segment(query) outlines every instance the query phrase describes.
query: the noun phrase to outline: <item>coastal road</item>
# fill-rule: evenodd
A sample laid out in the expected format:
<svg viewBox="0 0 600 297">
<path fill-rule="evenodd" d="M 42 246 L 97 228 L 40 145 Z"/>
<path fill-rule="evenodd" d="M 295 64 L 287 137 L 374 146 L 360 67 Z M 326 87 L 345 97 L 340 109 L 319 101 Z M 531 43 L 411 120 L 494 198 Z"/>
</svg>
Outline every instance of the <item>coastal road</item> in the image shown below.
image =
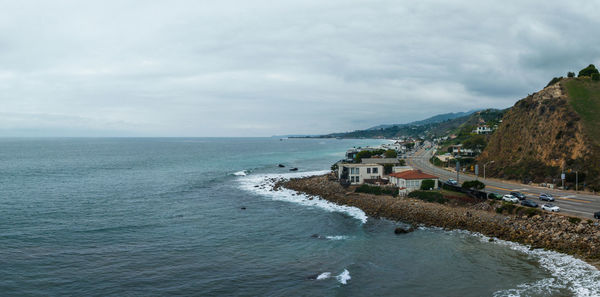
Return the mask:
<svg viewBox="0 0 600 297">
<path fill-rule="evenodd" d="M 581 217 L 592 218 L 594 212 L 600 211 L 600 196 L 595 195 L 588 193 L 558 190 L 516 183 L 495 179 L 484 179 L 480 177 L 477 179 L 486 184 L 486 191 L 498 193 L 503 195 L 513 191 L 517 191 L 523 193 L 529 199 L 536 201 L 540 206 L 546 202 L 538 199 L 540 193 L 549 193 L 553 195 L 556 200 L 553 204 L 557 205 L 561 208 L 561 212 Z M 426 173 L 437 176 L 443 181 L 449 179 L 457 179 L 456 171 L 440 168 L 433 165 L 429 161 L 434 152 L 433 149 L 421 149 L 412 156 L 407 159 L 407 164 Z M 459 176 L 459 182 L 475 179 L 475 176 L 461 173 Z"/>
</svg>

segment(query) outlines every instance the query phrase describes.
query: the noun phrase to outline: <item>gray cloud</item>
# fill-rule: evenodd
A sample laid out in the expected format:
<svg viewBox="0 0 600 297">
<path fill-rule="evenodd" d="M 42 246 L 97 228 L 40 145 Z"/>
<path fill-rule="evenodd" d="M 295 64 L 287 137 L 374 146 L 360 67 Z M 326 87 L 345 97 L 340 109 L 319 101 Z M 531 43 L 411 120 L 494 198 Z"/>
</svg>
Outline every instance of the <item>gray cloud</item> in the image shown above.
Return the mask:
<svg viewBox="0 0 600 297">
<path fill-rule="evenodd" d="M 600 24 L 594 13 L 600 10 L 600 4 L 593 1 L 584 4 L 549 1 L 486 3 L 479 1 L 397 1 L 393 0 L 271 1 L 178 1 L 171 3 L 155 1 L 51 1 L 3 2 L 0 16 L 0 135 L 129 135 L 152 136 L 263 136 L 292 133 L 321 133 L 359 129 L 383 123 L 407 122 L 440 113 L 491 107 L 508 107 L 520 98 L 541 88 L 552 78 L 600 61 L 600 45 L 593 37 Z"/>
</svg>

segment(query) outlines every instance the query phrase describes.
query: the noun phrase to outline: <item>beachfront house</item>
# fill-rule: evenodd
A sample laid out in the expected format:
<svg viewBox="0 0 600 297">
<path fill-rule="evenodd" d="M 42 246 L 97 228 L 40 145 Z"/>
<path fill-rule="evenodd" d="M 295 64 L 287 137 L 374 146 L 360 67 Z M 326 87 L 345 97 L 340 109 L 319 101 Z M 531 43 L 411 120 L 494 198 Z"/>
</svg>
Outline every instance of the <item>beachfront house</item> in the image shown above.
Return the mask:
<svg viewBox="0 0 600 297">
<path fill-rule="evenodd" d="M 423 181 L 426 180 L 434 180 L 434 188 L 438 188 L 438 178 L 439 177 L 424 173 L 419 170 L 408 170 L 389 174 L 389 183 L 394 185 L 399 188 L 399 194 L 402 196 L 406 194 L 415 190 L 419 190 Z"/>
<path fill-rule="evenodd" d="M 348 183 L 354 185 L 359 185 L 365 183 L 376 183 L 375 181 L 382 180 L 384 169 L 383 165 L 377 164 L 349 163 L 338 163 L 338 177 L 341 183 Z"/>
</svg>

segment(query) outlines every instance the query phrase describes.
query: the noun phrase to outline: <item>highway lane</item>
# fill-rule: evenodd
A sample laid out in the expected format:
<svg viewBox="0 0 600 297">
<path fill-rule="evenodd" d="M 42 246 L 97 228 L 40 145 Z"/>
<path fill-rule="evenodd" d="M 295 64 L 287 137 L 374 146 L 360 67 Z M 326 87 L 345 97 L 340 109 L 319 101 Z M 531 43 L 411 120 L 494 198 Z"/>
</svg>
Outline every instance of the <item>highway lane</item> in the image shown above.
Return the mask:
<svg viewBox="0 0 600 297">
<path fill-rule="evenodd" d="M 486 191 L 502 194 L 506 194 L 512 191 L 518 191 L 527 196 L 527 198 L 535 201 L 540 205 L 547 202 L 538 199 L 540 193 L 549 193 L 553 195 L 556 200 L 553 204 L 557 205 L 561 208 L 561 212 L 587 218 L 593 218 L 593 213 L 600 210 L 600 196 L 586 193 L 559 190 L 521 184 L 494 179 L 484 179 L 480 177 L 478 179 L 486 184 Z M 456 172 L 440 168 L 433 165 L 429 161 L 434 152 L 433 149 L 421 149 L 412 156 L 407 159 L 407 164 L 412 167 L 433 175 L 437 176 L 442 180 L 453 179 L 457 179 Z M 475 179 L 475 176 L 459 173 L 459 182 Z"/>
</svg>

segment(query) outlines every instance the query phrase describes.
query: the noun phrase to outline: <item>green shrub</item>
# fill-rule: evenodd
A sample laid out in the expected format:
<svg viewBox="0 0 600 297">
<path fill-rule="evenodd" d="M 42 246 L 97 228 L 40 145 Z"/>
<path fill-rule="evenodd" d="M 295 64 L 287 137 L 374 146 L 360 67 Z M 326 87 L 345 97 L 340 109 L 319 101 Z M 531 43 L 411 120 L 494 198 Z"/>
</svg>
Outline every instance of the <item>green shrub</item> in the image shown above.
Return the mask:
<svg viewBox="0 0 600 297">
<path fill-rule="evenodd" d="M 495 209 L 497 213 L 502 213 L 506 212 L 508 214 L 514 214 L 517 207 L 516 205 L 511 203 L 503 202 L 501 206 Z"/>
<path fill-rule="evenodd" d="M 572 78 L 576 75 L 575 74 L 574 72 L 568 72 L 567 77 Z"/>
<path fill-rule="evenodd" d="M 467 189 L 472 189 L 470 188 L 478 189 L 480 190 L 485 188 L 485 184 L 477 180 L 473 180 L 471 181 L 467 181 L 463 182 L 462 187 L 462 188 Z"/>
<path fill-rule="evenodd" d="M 423 190 L 429 190 L 433 189 L 435 185 L 435 181 L 430 179 L 426 180 L 424 180 L 422 181 L 420 189 Z"/>
<path fill-rule="evenodd" d="M 396 158 L 397 156 L 397 152 L 395 150 L 391 149 L 384 151 L 384 156 L 387 158 Z"/>
<path fill-rule="evenodd" d="M 581 222 L 581 218 L 574 217 L 570 217 L 569 216 L 568 221 L 574 224 L 579 224 Z"/>
<path fill-rule="evenodd" d="M 394 197 L 398 195 L 398 189 L 395 187 L 387 187 L 373 186 L 365 184 L 362 184 L 362 185 L 356 188 L 355 192 L 359 193 L 363 193 L 377 195 L 390 195 L 394 196 Z"/>
<path fill-rule="evenodd" d="M 438 192 L 428 191 L 414 191 L 410 193 L 409 192 L 408 197 L 409 197 L 418 199 L 429 202 L 434 202 L 442 204 L 448 202 L 448 199 L 444 198 L 442 194 Z"/>
<path fill-rule="evenodd" d="M 594 81 L 600 81 L 600 74 L 596 73 L 595 73 L 591 75 L 591 79 Z"/>
<path fill-rule="evenodd" d="M 578 76 L 578 77 L 585 76 L 590 76 L 593 74 L 598 74 L 599 72 L 593 64 L 590 64 L 590 65 L 583 69 L 579 71 Z"/>
<path fill-rule="evenodd" d="M 554 84 L 558 82 L 563 78 L 561 77 L 554 77 L 547 85 L 546 87 Z"/>
<path fill-rule="evenodd" d="M 532 217 L 536 215 L 540 215 L 544 213 L 539 209 L 535 208 L 526 207 L 526 208 L 519 209 L 518 212 L 521 215 L 525 215 L 529 217 Z"/>
</svg>

